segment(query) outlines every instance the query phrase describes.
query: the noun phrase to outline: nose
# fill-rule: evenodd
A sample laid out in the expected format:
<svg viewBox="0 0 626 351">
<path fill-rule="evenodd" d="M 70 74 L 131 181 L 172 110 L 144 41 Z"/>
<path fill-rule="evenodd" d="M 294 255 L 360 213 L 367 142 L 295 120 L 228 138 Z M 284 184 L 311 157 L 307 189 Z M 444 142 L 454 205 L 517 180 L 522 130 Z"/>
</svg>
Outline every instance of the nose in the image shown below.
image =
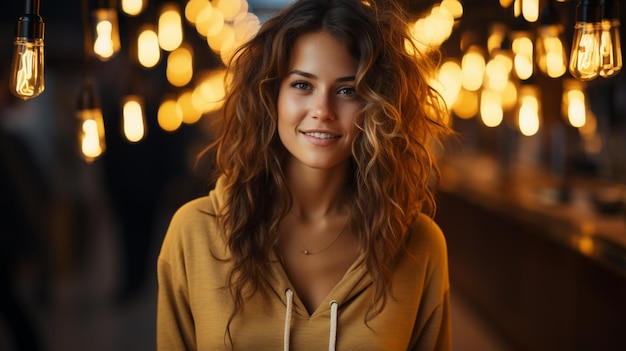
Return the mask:
<svg viewBox="0 0 626 351">
<path fill-rule="evenodd" d="M 325 120 L 334 120 L 335 116 L 332 98 L 327 94 L 322 92 L 318 92 L 313 99 L 311 113 L 314 118 Z"/>
</svg>

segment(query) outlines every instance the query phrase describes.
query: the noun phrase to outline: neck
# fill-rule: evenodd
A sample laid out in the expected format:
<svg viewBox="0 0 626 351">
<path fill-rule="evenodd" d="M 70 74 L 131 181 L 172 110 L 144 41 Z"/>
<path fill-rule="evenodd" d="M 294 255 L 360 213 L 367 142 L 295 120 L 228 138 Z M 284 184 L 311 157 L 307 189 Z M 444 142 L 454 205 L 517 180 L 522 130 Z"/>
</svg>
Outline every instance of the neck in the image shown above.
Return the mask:
<svg viewBox="0 0 626 351">
<path fill-rule="evenodd" d="M 348 167 L 348 161 L 331 169 L 325 169 L 323 170 L 304 167 L 296 161 L 292 161 L 287 166 L 286 170 L 287 182 L 293 197 L 293 204 L 292 213 L 296 216 L 305 220 L 312 220 L 322 218 L 334 214 L 344 213 L 346 209 L 346 204 L 347 186 L 346 182 Z"/>
</svg>

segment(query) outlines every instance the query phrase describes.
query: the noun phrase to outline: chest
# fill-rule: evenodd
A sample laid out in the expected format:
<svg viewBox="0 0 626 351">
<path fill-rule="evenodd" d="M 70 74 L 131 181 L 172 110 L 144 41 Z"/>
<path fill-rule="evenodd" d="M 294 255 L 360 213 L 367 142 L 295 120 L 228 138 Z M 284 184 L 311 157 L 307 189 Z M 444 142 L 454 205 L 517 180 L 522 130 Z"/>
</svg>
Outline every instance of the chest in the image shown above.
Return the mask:
<svg viewBox="0 0 626 351">
<path fill-rule="evenodd" d="M 306 253 L 298 246 L 286 244 L 280 247 L 283 269 L 296 292 L 310 314 L 316 310 L 342 278 L 358 257 L 358 245 L 352 235 L 349 233 L 321 253 Z"/>
<path fill-rule="evenodd" d="M 282 350 L 285 338 L 285 332 L 289 334 L 290 350 L 328 350 L 331 319 L 330 312 L 322 309 L 310 316 L 294 312 L 288 327 L 289 331 L 285 331 L 286 307 L 276 300 L 266 301 L 258 297 L 253 297 L 242 313 L 234 319 L 231 325 L 231 334 L 235 350 Z M 341 305 L 338 312 L 336 350 L 350 350 L 375 351 L 386 350 L 393 351 L 410 349 L 415 317 L 408 309 L 392 307 L 366 325 L 364 321 L 364 316 L 369 306 L 370 289 L 365 289 L 354 301 Z M 195 322 L 198 350 L 231 350 L 225 343 L 225 334 L 226 316 L 217 311 L 196 316 Z"/>
</svg>

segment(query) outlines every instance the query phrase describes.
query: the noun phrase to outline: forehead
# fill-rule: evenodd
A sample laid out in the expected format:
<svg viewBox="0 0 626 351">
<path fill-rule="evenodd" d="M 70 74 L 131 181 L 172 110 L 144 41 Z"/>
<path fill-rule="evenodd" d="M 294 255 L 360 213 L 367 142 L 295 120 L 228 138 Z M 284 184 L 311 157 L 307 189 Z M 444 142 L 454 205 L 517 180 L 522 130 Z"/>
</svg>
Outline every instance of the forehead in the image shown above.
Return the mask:
<svg viewBox="0 0 626 351">
<path fill-rule="evenodd" d="M 334 71 L 338 73 L 354 75 L 357 65 L 357 61 L 355 57 L 351 55 L 346 45 L 336 37 L 324 31 L 301 34 L 295 41 L 291 53 L 289 60 L 289 71 L 296 69 L 314 73 L 319 70 Z"/>
</svg>

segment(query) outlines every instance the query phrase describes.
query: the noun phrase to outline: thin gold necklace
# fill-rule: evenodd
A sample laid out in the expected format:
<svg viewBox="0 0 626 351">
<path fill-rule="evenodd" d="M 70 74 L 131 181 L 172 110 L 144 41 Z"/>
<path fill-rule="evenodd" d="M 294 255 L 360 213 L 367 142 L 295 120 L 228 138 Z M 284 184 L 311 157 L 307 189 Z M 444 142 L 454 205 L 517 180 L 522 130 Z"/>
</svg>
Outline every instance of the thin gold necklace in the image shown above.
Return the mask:
<svg viewBox="0 0 626 351">
<path fill-rule="evenodd" d="M 300 241 L 300 246 L 304 248 L 300 251 L 300 252 L 305 255 L 316 255 L 321 253 L 325 251 L 334 245 L 338 240 L 344 232 L 347 225 L 349 221 L 350 216 L 348 215 L 345 222 L 336 236 L 330 243 L 318 251 L 314 252 L 311 251 L 303 247 L 306 245 L 303 245 L 301 240 L 298 239 L 299 243 Z"/>
</svg>

